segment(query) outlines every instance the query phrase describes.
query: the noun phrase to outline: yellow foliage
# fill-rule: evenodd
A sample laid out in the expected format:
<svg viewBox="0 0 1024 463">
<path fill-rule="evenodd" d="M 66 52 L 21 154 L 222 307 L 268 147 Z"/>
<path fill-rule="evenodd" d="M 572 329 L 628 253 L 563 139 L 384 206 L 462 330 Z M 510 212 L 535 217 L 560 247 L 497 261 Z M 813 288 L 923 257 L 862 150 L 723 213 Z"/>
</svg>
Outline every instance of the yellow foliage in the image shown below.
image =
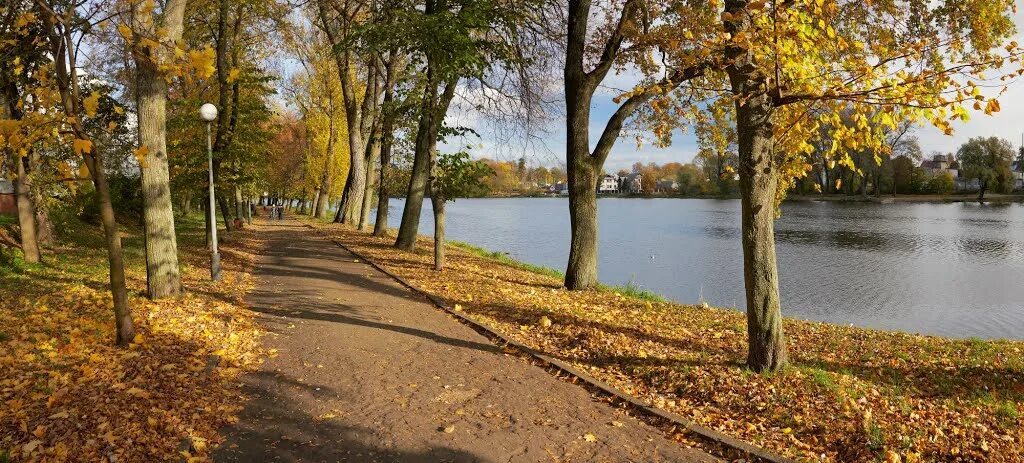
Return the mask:
<svg viewBox="0 0 1024 463">
<path fill-rule="evenodd" d="M 92 92 L 90 95 L 83 99 L 82 104 L 87 116 L 91 117 L 95 117 L 98 110 L 100 94 L 97 92 Z"/>
<path fill-rule="evenodd" d="M 77 139 L 77 138 L 73 140 L 73 150 L 75 154 L 80 156 L 92 153 L 93 148 L 93 144 L 91 140 L 83 139 Z"/>
<path fill-rule="evenodd" d="M 191 50 L 188 52 L 189 64 L 201 78 L 209 78 L 216 70 L 216 57 L 215 50 L 208 46 L 201 50 Z"/>
</svg>

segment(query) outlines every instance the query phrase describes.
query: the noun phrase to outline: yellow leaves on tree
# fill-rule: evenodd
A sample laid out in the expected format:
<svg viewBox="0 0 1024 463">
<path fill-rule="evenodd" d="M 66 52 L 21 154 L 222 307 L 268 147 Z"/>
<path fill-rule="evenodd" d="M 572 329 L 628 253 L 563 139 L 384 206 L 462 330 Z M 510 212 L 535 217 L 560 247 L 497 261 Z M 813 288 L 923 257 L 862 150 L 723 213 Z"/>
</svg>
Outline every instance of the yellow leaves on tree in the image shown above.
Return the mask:
<svg viewBox="0 0 1024 463">
<path fill-rule="evenodd" d="M 215 50 L 209 46 L 201 50 L 190 50 L 188 53 L 188 59 L 190 67 L 202 78 L 207 78 L 213 75 L 216 70 L 216 57 Z"/>
<path fill-rule="evenodd" d="M 81 139 L 77 138 L 72 141 L 72 145 L 74 153 L 79 156 L 82 156 L 86 154 L 91 154 L 93 149 L 93 141 L 86 139 Z"/>
<path fill-rule="evenodd" d="M 82 104 L 84 110 L 87 116 L 91 117 L 95 117 L 97 113 L 99 107 L 99 103 L 100 95 L 98 92 L 92 92 L 90 95 L 83 99 Z"/>
</svg>

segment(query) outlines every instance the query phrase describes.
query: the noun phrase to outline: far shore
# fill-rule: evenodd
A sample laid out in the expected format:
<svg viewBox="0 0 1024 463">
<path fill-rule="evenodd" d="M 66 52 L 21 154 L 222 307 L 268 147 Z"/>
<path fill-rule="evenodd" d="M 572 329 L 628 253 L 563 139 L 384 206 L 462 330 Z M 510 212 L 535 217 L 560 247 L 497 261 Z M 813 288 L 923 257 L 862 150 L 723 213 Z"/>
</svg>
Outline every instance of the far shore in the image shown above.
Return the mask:
<svg viewBox="0 0 1024 463">
<path fill-rule="evenodd" d="M 984 200 L 979 200 L 976 193 L 967 193 L 969 194 L 939 195 L 911 194 L 894 196 L 890 195 L 874 196 L 850 195 L 835 194 L 825 195 L 789 195 L 786 201 L 816 201 L 872 203 L 883 204 L 912 202 L 937 203 L 971 202 L 996 203 L 1024 202 L 1024 194 L 1017 193 L 1011 194 L 986 194 Z"/>
<path fill-rule="evenodd" d="M 987 194 L 983 200 L 979 200 L 976 193 L 966 193 L 968 194 L 938 195 L 918 194 L 870 196 L 837 194 L 817 195 L 788 195 L 785 200 L 792 202 L 820 201 L 825 202 L 848 202 L 881 204 L 902 203 L 1008 203 L 1024 202 L 1024 193 L 1002 194 L 993 193 Z M 632 199 L 713 199 L 720 200 L 739 199 L 739 196 L 687 196 L 663 194 L 644 195 L 640 194 L 598 195 L 598 199 L 607 198 Z M 477 199 L 539 198 L 567 198 L 567 196 L 553 195 L 511 194 L 495 194 L 482 197 Z"/>
</svg>

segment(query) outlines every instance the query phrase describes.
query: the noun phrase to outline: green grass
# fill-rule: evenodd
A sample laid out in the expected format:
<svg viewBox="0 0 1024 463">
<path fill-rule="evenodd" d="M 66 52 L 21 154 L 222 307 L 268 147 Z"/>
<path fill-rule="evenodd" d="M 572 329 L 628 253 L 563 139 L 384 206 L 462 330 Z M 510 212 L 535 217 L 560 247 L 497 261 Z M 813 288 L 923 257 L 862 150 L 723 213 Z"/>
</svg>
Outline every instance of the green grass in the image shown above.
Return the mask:
<svg viewBox="0 0 1024 463">
<path fill-rule="evenodd" d="M 481 257 L 488 258 L 509 266 L 559 279 L 564 279 L 564 273 L 550 267 L 540 266 L 523 262 L 514 259 L 510 257 L 505 253 L 498 251 L 490 251 L 486 249 L 463 242 L 453 240 L 449 240 L 448 244 L 461 249 L 465 250 Z"/>
<path fill-rule="evenodd" d="M 660 295 L 652 291 L 643 288 L 632 279 L 624 285 L 614 286 L 602 286 L 601 290 L 618 293 L 624 296 L 646 301 L 651 302 L 667 302 L 667 299 Z"/>
<path fill-rule="evenodd" d="M 17 217 L 14 215 L 4 214 L 0 214 L 0 227 L 8 225 L 17 224 Z"/>
<path fill-rule="evenodd" d="M 502 264 L 558 279 L 565 279 L 565 274 L 558 270 L 548 267 L 531 264 L 519 261 L 510 257 L 504 252 L 490 250 L 464 242 L 449 239 L 448 244 L 454 247 L 465 250 L 475 255 L 496 261 Z M 631 280 L 624 285 L 612 286 L 600 285 L 598 290 L 617 293 L 623 296 L 650 302 L 667 302 L 666 298 L 652 291 L 642 288 L 636 281 Z"/>
<path fill-rule="evenodd" d="M 1020 416 L 1020 413 L 1015 402 L 1009 400 L 1005 400 L 996 407 L 996 414 L 1005 425 L 1008 425 L 1016 422 Z"/>
<path fill-rule="evenodd" d="M 815 368 L 810 371 L 811 376 L 814 382 L 818 385 L 825 389 L 830 390 L 835 390 L 836 386 L 831 377 L 828 373 L 823 370 Z"/>
</svg>

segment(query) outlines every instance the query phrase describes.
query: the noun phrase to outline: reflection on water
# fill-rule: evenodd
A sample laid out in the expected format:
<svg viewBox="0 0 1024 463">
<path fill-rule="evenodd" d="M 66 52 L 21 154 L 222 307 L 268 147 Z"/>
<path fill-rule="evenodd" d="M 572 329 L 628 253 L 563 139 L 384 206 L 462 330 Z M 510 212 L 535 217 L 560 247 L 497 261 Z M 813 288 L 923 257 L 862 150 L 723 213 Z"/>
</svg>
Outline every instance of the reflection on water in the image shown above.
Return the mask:
<svg viewBox="0 0 1024 463">
<path fill-rule="evenodd" d="M 781 287 L 784 314 L 801 318 L 949 336 L 1024 339 L 1024 205 L 937 204 L 889 204 L 804 202 L 786 203 L 776 229 Z M 742 308 L 744 303 L 738 201 L 682 199 L 600 199 L 599 276 L 604 283 L 620 284 L 632 281 L 683 303 L 705 300 L 714 305 Z M 567 261 L 569 229 L 566 200 L 557 198 L 457 200 L 448 208 L 450 238 L 505 252 L 522 261 L 562 269 Z M 423 213 L 422 233 L 432 231 L 431 214 Z M 402 201 L 392 201 L 392 214 L 401 215 Z"/>
</svg>

